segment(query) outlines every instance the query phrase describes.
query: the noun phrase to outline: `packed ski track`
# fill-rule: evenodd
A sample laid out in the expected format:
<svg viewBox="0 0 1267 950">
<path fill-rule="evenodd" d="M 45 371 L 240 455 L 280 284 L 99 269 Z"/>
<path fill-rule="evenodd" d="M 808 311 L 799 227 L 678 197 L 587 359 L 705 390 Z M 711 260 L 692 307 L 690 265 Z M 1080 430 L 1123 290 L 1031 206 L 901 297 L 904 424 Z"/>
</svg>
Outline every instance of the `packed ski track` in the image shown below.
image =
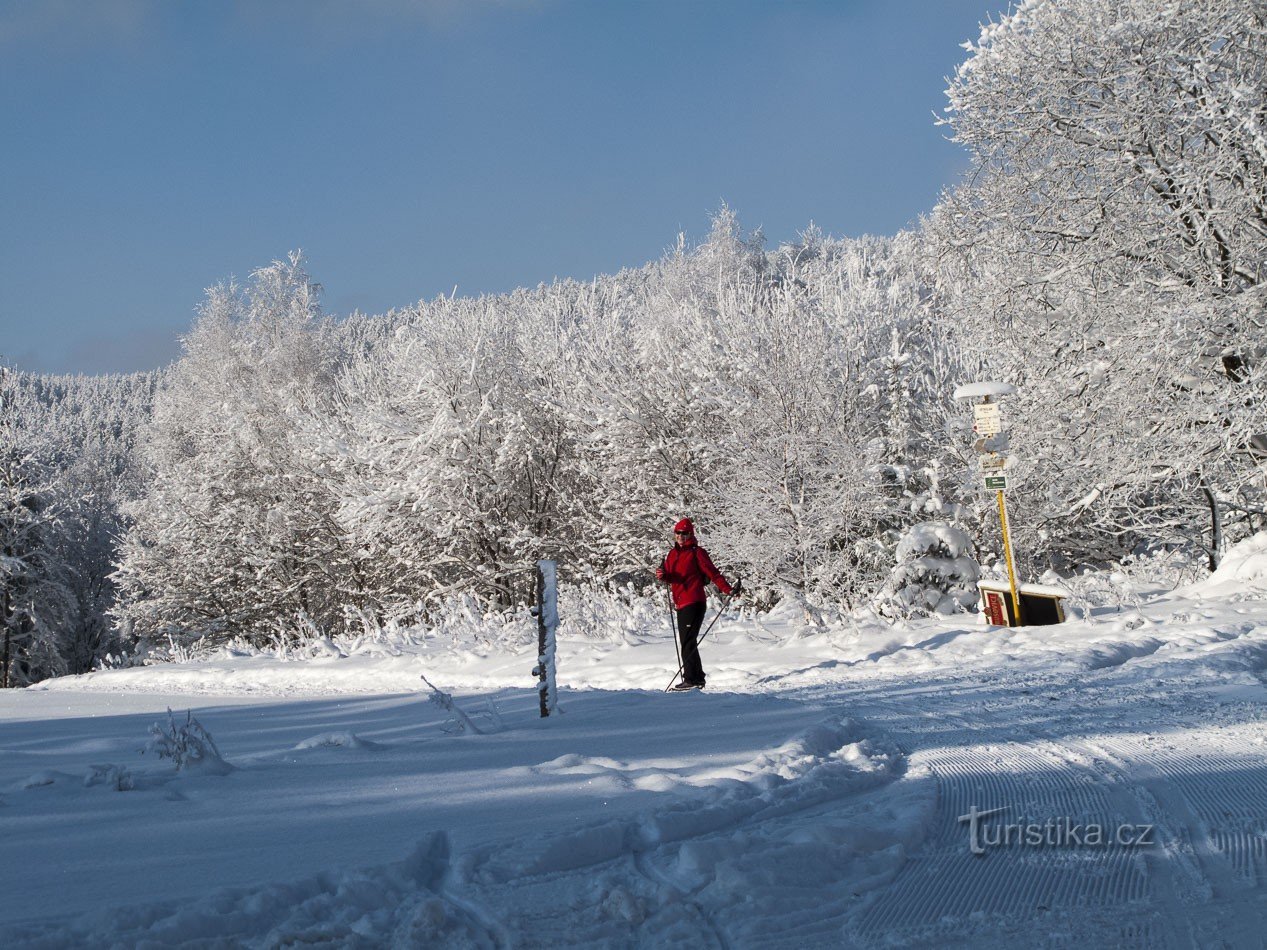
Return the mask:
<svg viewBox="0 0 1267 950">
<path fill-rule="evenodd" d="M 1213 584 L 1089 611 L 1060 627 L 1002 630 L 951 619 L 833 631 L 799 629 L 785 617 L 727 619 L 707 654 L 709 689 L 682 695 L 627 688 L 672 667 L 672 645 L 653 633 L 561 644 L 562 716 L 534 721 L 535 694 L 523 686 L 524 656 L 423 644 L 309 658 L 238 656 L 90 675 L 5 697 L 0 748 L 0 829 L 4 861 L 0 941 L 6 946 L 571 946 L 792 947 L 839 946 L 1262 947 L 1267 934 L 1267 596 L 1239 585 Z M 135 765 L 128 792 L 104 793 L 99 757 L 118 756 L 141 723 L 175 701 L 197 709 L 236 768 L 223 776 L 191 776 Z M 407 690 L 421 669 L 449 685 L 473 718 L 493 698 L 506 728 L 486 735 L 445 736 L 440 713 Z M 129 861 L 129 848 L 148 835 L 144 869 Z"/>
</svg>

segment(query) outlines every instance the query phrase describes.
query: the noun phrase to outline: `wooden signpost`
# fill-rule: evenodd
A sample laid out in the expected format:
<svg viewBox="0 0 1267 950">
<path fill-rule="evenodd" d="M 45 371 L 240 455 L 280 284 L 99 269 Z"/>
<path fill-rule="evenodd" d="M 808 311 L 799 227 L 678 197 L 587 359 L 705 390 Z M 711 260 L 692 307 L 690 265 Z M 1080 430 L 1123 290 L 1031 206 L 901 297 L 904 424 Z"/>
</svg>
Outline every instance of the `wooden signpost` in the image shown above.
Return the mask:
<svg viewBox="0 0 1267 950">
<path fill-rule="evenodd" d="M 980 456 L 980 472 L 984 489 L 995 491 L 1000 521 L 1012 606 L 1012 615 L 1017 626 L 1023 622 L 1007 514 L 1005 495 L 1008 485 L 1005 471 L 1007 460 L 1000 407 L 997 401 L 1001 396 L 1014 394 L 1016 390 L 1011 384 L 994 382 L 978 382 L 959 387 L 954 394 L 956 400 L 971 399 L 980 401 L 973 404 L 973 432 L 977 437 L 976 446 Z"/>
<path fill-rule="evenodd" d="M 532 672 L 538 677 L 539 708 L 542 719 L 548 717 L 557 706 L 556 667 L 556 633 L 558 622 L 557 562 L 553 560 L 540 560 L 537 566 L 537 601 L 535 609 L 538 631 L 538 661 Z"/>
</svg>

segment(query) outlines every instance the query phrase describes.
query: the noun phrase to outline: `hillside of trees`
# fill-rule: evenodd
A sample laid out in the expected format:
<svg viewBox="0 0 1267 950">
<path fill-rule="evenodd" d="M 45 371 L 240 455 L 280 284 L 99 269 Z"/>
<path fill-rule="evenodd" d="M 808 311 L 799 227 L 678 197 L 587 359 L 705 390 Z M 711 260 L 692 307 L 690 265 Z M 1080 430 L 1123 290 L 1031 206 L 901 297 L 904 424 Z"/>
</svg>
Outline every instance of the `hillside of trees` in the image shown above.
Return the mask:
<svg viewBox="0 0 1267 950">
<path fill-rule="evenodd" d="M 0 611 L 12 685 L 88 668 L 120 649 L 240 636 L 257 639 L 423 618 L 446 598 L 463 595 L 494 611 L 527 601 L 535 559 L 557 557 L 573 583 L 644 586 L 668 543 L 667 526 L 690 513 L 716 560 L 738 574 L 758 607 L 791 598 L 811 612 L 868 608 L 885 588 L 903 532 L 925 521 L 950 521 L 969 530 L 987 567 L 999 557 L 992 496 L 980 491 L 967 410 L 950 397 L 959 383 L 996 378 L 1019 387 L 1003 406 L 1011 441 L 1009 505 L 1025 574 L 1103 566 L 1147 550 L 1178 550 L 1215 565 L 1221 549 L 1267 524 L 1267 14 L 1261 4 L 1213 0 L 1194 6 L 1138 0 L 1043 0 L 987 26 L 950 83 L 944 123 L 973 156 L 973 167 L 916 228 L 888 238 L 833 239 L 810 227 L 797 241 L 772 248 L 723 207 L 708 237 L 636 270 L 476 298 L 437 298 L 386 315 L 335 320 L 322 313 L 319 288 L 297 254 L 208 292 L 179 361 L 159 374 L 103 378 L 40 377 L 9 370 L 0 384 Z"/>
</svg>

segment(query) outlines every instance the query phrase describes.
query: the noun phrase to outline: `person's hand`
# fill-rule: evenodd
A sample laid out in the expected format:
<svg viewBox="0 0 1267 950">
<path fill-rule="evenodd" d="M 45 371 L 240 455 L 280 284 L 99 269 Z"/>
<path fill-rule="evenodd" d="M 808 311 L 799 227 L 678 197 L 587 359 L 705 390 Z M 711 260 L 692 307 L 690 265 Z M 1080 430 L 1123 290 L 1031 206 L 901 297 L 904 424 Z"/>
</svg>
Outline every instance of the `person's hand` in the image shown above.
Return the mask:
<svg viewBox="0 0 1267 950">
<path fill-rule="evenodd" d="M 655 574 L 656 580 L 661 581 L 664 579 L 664 567 L 657 567 Z"/>
<path fill-rule="evenodd" d="M 737 596 L 741 593 L 742 589 L 742 580 L 738 578 L 732 587 L 731 596 Z"/>
</svg>

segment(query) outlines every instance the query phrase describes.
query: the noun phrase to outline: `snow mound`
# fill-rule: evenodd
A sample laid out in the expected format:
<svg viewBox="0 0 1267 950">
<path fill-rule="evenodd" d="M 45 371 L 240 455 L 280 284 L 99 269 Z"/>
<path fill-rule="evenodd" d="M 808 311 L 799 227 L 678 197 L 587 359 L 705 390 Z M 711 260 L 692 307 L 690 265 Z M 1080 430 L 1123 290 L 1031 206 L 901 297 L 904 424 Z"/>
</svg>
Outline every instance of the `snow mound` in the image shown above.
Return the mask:
<svg viewBox="0 0 1267 950">
<path fill-rule="evenodd" d="M 356 734 L 349 731 L 334 731 L 325 733 L 303 740 L 293 747 L 298 751 L 326 748 L 342 748 L 375 751 L 383 749 L 383 745 L 375 742 L 363 739 Z"/>
<path fill-rule="evenodd" d="M 502 883 L 528 876 L 569 871 L 602 863 L 629 852 L 643 852 L 667 843 L 725 830 L 746 822 L 831 801 L 892 780 L 899 772 L 903 757 L 864 735 L 859 724 L 849 718 L 822 721 L 780 747 L 764 752 L 743 765 L 706 771 L 687 778 L 672 777 L 696 790 L 695 797 L 631 818 L 600 822 L 559 834 L 536 837 L 510 848 L 497 848 L 474 855 L 465 870 L 470 880 L 484 884 Z M 622 763 L 587 761 L 566 757 L 548 764 L 554 768 L 620 771 Z M 643 774 L 640 781 L 650 783 L 651 777 Z"/>
<path fill-rule="evenodd" d="M 1215 570 L 1206 583 L 1213 585 L 1236 583 L 1258 587 L 1267 587 L 1267 531 L 1263 531 L 1235 545 L 1225 554 L 1219 567 Z"/>
<path fill-rule="evenodd" d="M 9 790 L 15 792 L 33 792 L 40 793 L 48 789 L 56 789 L 59 794 L 71 794 L 80 789 L 98 787 L 119 791 L 129 791 L 136 787 L 134 778 L 130 770 L 125 767 L 113 764 L 90 765 L 83 774 L 77 775 L 54 769 L 42 769 L 9 786 Z"/>
<path fill-rule="evenodd" d="M 1173 595 L 1177 598 L 1191 598 L 1201 601 L 1226 598 L 1235 601 L 1250 593 L 1257 595 L 1267 590 L 1267 531 L 1262 531 L 1232 546 L 1224 555 L 1218 568 L 1206 578 L 1175 590 Z"/>
<path fill-rule="evenodd" d="M 52 769 L 44 769 L 33 774 L 16 784 L 15 790 L 28 790 L 58 785 L 79 784 L 79 780 L 74 776 Z"/>
<path fill-rule="evenodd" d="M 111 763 L 90 765 L 83 779 L 83 786 L 88 787 L 100 786 L 119 791 L 129 791 L 135 788 L 135 780 L 131 772 L 127 767 Z"/>
<path fill-rule="evenodd" d="M 440 891 L 449 858 L 448 838 L 441 832 L 426 836 L 406 861 L 380 868 L 326 872 L 301 881 L 248 888 L 225 889 L 185 902 L 169 902 L 103 911 L 67 923 L 21 928 L 8 936 L 19 945 L 41 947 L 70 946 L 249 946 L 272 947 L 307 945 L 336 946 L 495 946 L 505 944 L 502 935 Z"/>
</svg>

